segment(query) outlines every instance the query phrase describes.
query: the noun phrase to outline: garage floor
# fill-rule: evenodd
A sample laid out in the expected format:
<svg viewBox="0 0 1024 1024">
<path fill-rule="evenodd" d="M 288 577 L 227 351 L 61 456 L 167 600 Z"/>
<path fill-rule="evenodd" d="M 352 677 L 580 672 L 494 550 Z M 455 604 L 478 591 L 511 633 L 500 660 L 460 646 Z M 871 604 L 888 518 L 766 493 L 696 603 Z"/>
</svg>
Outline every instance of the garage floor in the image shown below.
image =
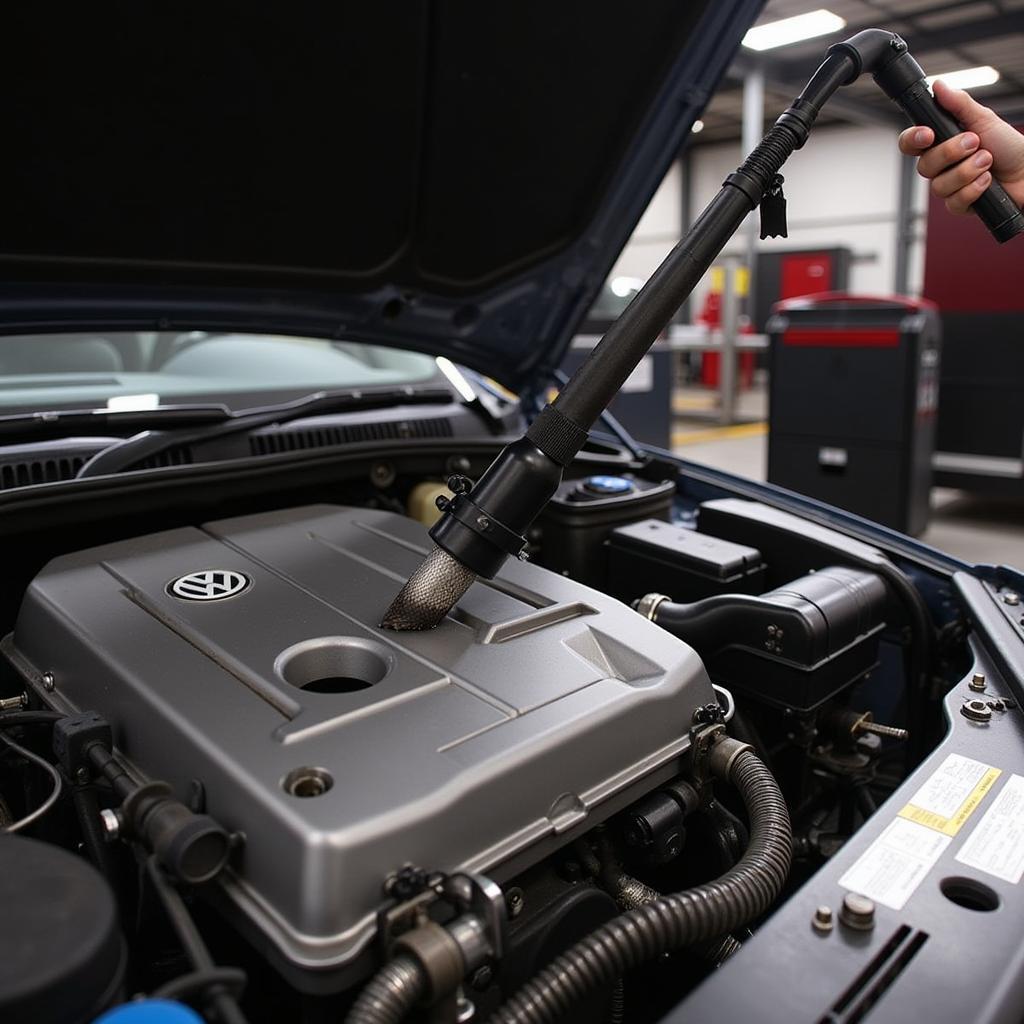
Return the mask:
<svg viewBox="0 0 1024 1024">
<path fill-rule="evenodd" d="M 1024 569 L 1024 499 L 993 499 L 972 495 L 966 492 L 937 488 L 932 491 L 932 519 L 921 540 L 968 562 L 1007 564 Z M 766 479 L 767 425 L 762 421 L 722 428 L 710 425 L 708 420 L 684 415 L 677 418 L 673 439 L 674 451 L 685 458 L 759 480 Z M 676 409 L 681 412 L 700 398 L 700 394 L 677 396 Z M 742 406 L 755 413 L 763 406 L 756 394 L 745 398 Z"/>
</svg>

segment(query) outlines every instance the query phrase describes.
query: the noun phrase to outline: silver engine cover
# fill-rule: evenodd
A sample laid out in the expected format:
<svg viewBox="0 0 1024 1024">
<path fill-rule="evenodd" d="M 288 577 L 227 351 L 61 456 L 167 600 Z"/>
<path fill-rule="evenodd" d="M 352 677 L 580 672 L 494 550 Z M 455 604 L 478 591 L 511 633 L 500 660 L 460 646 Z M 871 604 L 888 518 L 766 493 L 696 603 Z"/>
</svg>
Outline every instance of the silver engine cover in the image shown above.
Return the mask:
<svg viewBox="0 0 1024 1024">
<path fill-rule="evenodd" d="M 48 565 L 30 586 L 6 652 L 37 688 L 43 673 L 52 673 L 55 686 L 44 698 L 64 711 L 97 710 L 111 720 L 119 754 L 139 777 L 165 778 L 184 799 L 192 780 L 202 780 L 211 816 L 246 837 L 242 851 L 220 885 L 237 917 L 295 967 L 334 969 L 350 964 L 372 937 L 385 877 L 406 863 L 443 871 L 470 870 L 506 879 L 678 771 L 695 709 L 716 699 L 698 654 L 623 604 L 532 564 L 511 561 L 494 581 L 476 582 L 436 631 L 398 634 L 378 628 L 380 616 L 432 545 L 421 525 L 392 513 L 316 505 L 182 528 L 61 557 Z M 202 577 L 207 570 L 229 570 L 242 576 Z"/>
</svg>

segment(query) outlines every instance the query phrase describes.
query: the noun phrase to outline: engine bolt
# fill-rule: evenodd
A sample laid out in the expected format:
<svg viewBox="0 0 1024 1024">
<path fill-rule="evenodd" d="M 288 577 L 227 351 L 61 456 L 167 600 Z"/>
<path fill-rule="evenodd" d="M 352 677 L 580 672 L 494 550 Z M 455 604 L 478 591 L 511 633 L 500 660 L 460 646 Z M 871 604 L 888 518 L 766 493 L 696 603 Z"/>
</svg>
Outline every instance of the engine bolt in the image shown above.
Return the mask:
<svg viewBox="0 0 1024 1024">
<path fill-rule="evenodd" d="M 509 919 L 517 917 L 522 912 L 524 905 L 524 897 L 521 889 L 517 888 L 512 888 L 506 894 L 506 903 Z"/>
<path fill-rule="evenodd" d="M 395 482 L 397 475 L 395 468 L 389 463 L 385 462 L 376 463 L 371 467 L 370 476 L 371 481 L 375 487 L 381 489 L 389 487 Z"/>
<path fill-rule="evenodd" d="M 901 740 L 907 739 L 909 734 L 907 730 L 897 727 L 886 725 L 869 720 L 862 720 L 857 727 L 858 732 L 865 732 L 880 736 Z"/>
<path fill-rule="evenodd" d="M 1015 592 L 1009 591 L 1004 593 L 1002 597 L 1003 602 L 1011 606 L 1017 606 L 1020 602 L 1020 596 Z"/>
<path fill-rule="evenodd" d="M 986 678 L 984 674 L 980 673 L 975 673 L 969 683 L 969 687 L 972 691 L 979 692 L 983 692 L 986 688 Z"/>
<path fill-rule="evenodd" d="M 470 984 L 473 989 L 477 991 L 484 991 L 489 987 L 493 980 L 493 971 L 491 967 L 485 965 L 479 968 L 472 976 Z"/>
<path fill-rule="evenodd" d="M 867 897 L 854 893 L 847 893 L 844 898 L 839 917 L 841 923 L 854 930 L 866 931 L 872 929 L 875 924 L 875 903 Z"/>
<path fill-rule="evenodd" d="M 100 811 L 100 817 L 105 839 L 109 842 L 115 839 L 120 835 L 121 825 L 121 821 L 117 812 L 109 808 L 106 808 Z"/>
<path fill-rule="evenodd" d="M 23 694 L 13 697 L 0 699 L 0 711 L 15 711 L 20 710 L 26 707 L 28 703 L 27 694 Z"/>
<path fill-rule="evenodd" d="M 826 934 L 832 931 L 834 925 L 833 912 L 830 906 L 824 905 L 817 907 L 812 917 L 811 923 L 813 928 L 820 933 Z"/>
<path fill-rule="evenodd" d="M 51 671 L 47 671 L 41 676 L 41 681 L 44 688 L 47 692 L 52 692 L 55 688 L 55 679 L 54 675 Z"/>
</svg>

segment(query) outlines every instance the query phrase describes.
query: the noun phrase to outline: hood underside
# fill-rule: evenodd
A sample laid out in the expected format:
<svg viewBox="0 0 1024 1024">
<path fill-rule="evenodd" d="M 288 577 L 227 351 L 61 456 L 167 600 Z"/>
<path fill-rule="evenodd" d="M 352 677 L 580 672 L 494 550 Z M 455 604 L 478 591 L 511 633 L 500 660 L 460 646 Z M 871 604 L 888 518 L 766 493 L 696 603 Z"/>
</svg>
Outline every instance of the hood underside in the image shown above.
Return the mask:
<svg viewBox="0 0 1024 1024">
<path fill-rule="evenodd" d="M 349 336 L 445 354 L 519 387 L 539 365 L 555 363 L 761 4 L 656 1 L 559 3 L 381 2 L 371 4 L 179 5 L 163 8 L 123 1 L 62 9 L 59 18 L 39 5 L 19 5 L 8 14 L 2 40 L 6 155 L 0 174 L 6 205 L 0 249 L 0 329 L 6 332 L 108 326 L 225 327 Z"/>
</svg>

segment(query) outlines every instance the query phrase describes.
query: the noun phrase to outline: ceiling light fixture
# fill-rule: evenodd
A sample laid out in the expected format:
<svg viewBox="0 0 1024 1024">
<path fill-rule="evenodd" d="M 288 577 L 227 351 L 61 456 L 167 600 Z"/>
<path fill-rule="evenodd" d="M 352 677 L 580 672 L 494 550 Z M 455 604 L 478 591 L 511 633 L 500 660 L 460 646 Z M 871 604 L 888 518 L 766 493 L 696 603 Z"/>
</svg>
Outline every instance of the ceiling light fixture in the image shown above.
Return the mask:
<svg viewBox="0 0 1024 1024">
<path fill-rule="evenodd" d="M 691 132 L 696 134 L 700 132 L 704 129 L 705 125 L 703 120 L 697 118 L 694 122 L 691 128 Z"/>
<path fill-rule="evenodd" d="M 941 79 L 947 86 L 960 89 L 976 88 L 994 84 L 999 81 L 1000 77 L 998 70 L 991 66 L 987 65 L 961 69 L 941 74 L 928 76 L 926 80 L 930 88 L 937 79 Z"/>
<path fill-rule="evenodd" d="M 826 9 L 819 9 L 807 13 L 763 24 L 750 29 L 743 38 L 743 46 L 756 51 L 763 51 L 809 39 L 835 32 L 845 27 L 847 21 Z"/>
</svg>

